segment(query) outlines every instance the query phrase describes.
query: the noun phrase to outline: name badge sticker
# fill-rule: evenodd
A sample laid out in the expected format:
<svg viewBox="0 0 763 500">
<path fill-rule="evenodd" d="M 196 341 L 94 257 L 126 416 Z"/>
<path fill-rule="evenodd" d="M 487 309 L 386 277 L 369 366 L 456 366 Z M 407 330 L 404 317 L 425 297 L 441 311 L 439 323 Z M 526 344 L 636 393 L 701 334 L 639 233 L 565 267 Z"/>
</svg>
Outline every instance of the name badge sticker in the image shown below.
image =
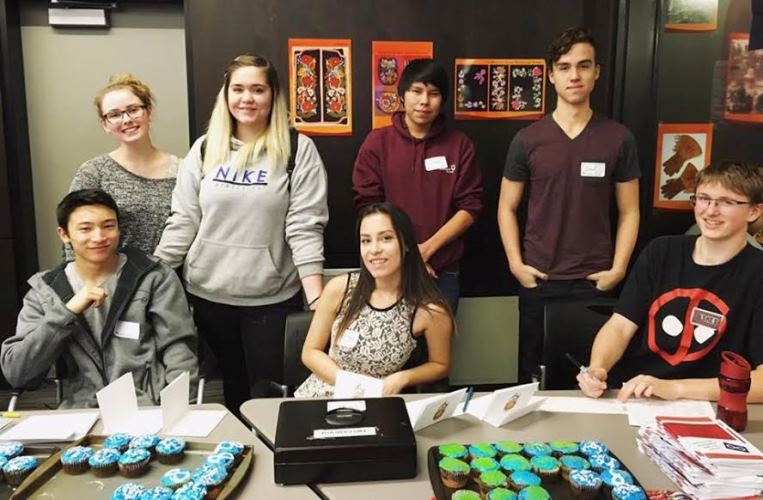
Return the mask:
<svg viewBox="0 0 763 500">
<path fill-rule="evenodd" d="M 606 164 L 603 162 L 581 162 L 580 167 L 580 173 L 581 177 L 589 177 L 602 178 L 605 176 L 606 168 Z"/>
<path fill-rule="evenodd" d="M 122 338 L 133 340 L 138 340 L 140 335 L 140 325 L 138 322 L 122 321 L 117 321 L 114 332 L 115 336 Z"/>
<path fill-rule="evenodd" d="M 447 160 L 445 156 L 438 156 L 434 157 L 426 158 L 424 162 L 425 168 L 426 171 L 443 170 L 448 170 L 448 165 Z"/>
<path fill-rule="evenodd" d="M 359 332 L 355 331 L 356 330 L 346 329 L 341 335 L 337 343 L 338 346 L 347 349 L 352 349 L 357 343 L 359 339 Z"/>
</svg>

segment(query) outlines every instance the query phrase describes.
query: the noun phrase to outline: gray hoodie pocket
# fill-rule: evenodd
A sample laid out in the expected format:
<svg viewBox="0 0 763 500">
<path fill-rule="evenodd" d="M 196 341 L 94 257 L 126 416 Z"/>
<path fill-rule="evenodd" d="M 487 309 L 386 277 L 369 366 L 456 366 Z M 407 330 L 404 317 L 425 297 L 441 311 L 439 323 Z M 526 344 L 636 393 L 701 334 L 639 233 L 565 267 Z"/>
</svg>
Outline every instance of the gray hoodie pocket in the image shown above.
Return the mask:
<svg viewBox="0 0 763 500">
<path fill-rule="evenodd" d="M 198 243 L 196 251 L 189 255 L 188 266 L 189 270 L 187 278 L 190 283 L 210 292 L 235 297 L 260 297 L 275 294 L 282 286 L 283 280 L 277 270 L 267 246 L 234 246 L 202 239 Z"/>
</svg>

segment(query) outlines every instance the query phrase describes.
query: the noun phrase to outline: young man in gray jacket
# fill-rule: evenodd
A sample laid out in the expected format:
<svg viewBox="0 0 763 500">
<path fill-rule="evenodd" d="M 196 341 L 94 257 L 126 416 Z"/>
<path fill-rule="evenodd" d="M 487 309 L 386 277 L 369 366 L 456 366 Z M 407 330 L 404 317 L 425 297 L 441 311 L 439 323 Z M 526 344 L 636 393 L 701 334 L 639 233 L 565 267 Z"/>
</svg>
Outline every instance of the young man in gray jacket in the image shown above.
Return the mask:
<svg viewBox="0 0 763 500">
<path fill-rule="evenodd" d="M 53 269 L 35 274 L 29 281 L 31 288 L 25 296 L 15 335 L 5 340 L 0 350 L 0 365 L 5 376 L 13 387 L 33 386 L 42 379 L 60 356 L 66 361 L 68 375 L 61 408 L 97 406 L 95 392 L 126 373 L 132 372 L 139 404 L 148 405 L 159 404 L 159 391 L 184 371 L 189 371 L 193 387 L 197 381 L 196 330 L 180 281 L 173 271 L 153 257 L 131 248 L 119 249 L 119 212 L 111 195 L 99 190 L 87 189 L 69 193 L 57 207 L 58 232 L 63 243 L 71 245 L 75 261 L 65 262 Z"/>
</svg>

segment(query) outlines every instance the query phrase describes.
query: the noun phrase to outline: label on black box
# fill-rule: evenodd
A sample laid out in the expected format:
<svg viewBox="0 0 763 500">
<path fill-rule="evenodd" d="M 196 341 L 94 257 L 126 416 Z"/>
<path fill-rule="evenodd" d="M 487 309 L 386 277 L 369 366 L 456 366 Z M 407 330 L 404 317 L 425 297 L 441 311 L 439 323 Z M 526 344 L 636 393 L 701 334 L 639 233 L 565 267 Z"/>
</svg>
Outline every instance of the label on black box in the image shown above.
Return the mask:
<svg viewBox="0 0 763 500">
<path fill-rule="evenodd" d="M 317 429 L 313 431 L 313 439 L 328 439 L 350 437 L 369 436 L 373 436 L 377 435 L 377 427 L 359 427 L 357 428 L 329 429 Z"/>
</svg>

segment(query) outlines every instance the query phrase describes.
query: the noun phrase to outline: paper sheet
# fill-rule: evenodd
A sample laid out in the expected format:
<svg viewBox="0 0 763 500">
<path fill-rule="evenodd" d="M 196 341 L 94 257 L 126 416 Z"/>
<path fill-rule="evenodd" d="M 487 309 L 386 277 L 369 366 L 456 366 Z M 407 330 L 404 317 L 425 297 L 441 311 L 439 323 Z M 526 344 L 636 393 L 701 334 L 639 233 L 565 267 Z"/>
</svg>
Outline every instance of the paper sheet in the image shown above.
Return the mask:
<svg viewBox="0 0 763 500">
<path fill-rule="evenodd" d="M 606 414 L 626 414 L 626 409 L 622 403 L 614 399 L 596 399 L 585 397 L 545 397 L 533 396 L 531 403 L 541 400 L 538 410 L 543 411 L 559 413 L 583 413 Z"/>
<path fill-rule="evenodd" d="M 712 405 L 706 401 L 690 401 L 686 400 L 674 401 L 650 400 L 642 401 L 628 401 L 625 405 L 627 412 L 630 426 L 652 426 L 656 425 L 655 416 L 661 416 L 697 417 L 706 416 L 715 419 L 715 412 Z"/>
<path fill-rule="evenodd" d="M 191 410 L 183 416 L 169 429 L 163 427 L 162 433 L 167 435 L 193 437 L 208 437 L 209 435 L 225 416 L 226 411 L 222 410 Z"/>
<path fill-rule="evenodd" d="M 27 443 L 73 441 L 82 437 L 88 433 L 99 417 L 99 412 L 84 412 L 82 413 L 58 413 L 46 415 L 34 415 L 24 418 L 15 425 L 0 435 L 0 440 L 13 440 Z"/>
<path fill-rule="evenodd" d="M 405 403 L 406 407 L 414 432 L 451 417 L 457 409 L 464 399 L 467 389 L 465 388 L 449 393 L 435 396 Z"/>
<path fill-rule="evenodd" d="M 334 399 L 349 399 L 378 397 L 382 396 L 383 383 L 381 379 L 377 379 L 372 377 L 342 370 L 337 373 L 334 395 Z"/>
</svg>

